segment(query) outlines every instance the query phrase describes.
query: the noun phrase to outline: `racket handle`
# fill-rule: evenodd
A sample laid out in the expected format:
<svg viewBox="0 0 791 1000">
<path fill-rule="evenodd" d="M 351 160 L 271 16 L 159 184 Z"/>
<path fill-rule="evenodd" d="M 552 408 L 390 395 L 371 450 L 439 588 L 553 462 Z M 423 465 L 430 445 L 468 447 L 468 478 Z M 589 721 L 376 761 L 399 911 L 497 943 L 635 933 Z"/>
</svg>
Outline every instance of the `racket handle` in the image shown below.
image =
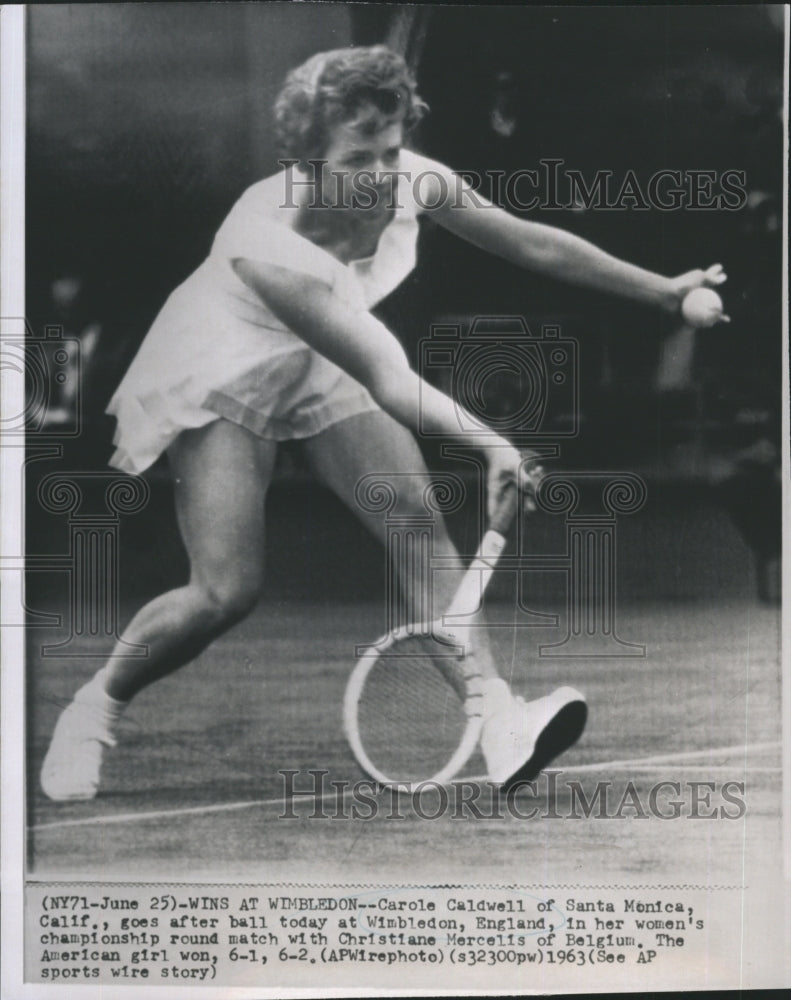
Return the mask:
<svg viewBox="0 0 791 1000">
<path fill-rule="evenodd" d="M 501 532 L 489 529 L 483 537 L 478 552 L 465 573 L 464 577 L 446 613 L 448 616 L 473 614 L 479 608 L 482 596 L 485 591 L 492 576 L 498 559 L 506 544 L 506 539 Z"/>
<path fill-rule="evenodd" d="M 489 529 L 497 532 L 501 535 L 506 535 L 516 512 L 518 503 L 518 490 L 515 482 L 508 482 L 504 487 L 489 523 Z"/>
<path fill-rule="evenodd" d="M 484 592 L 490 580 L 497 562 L 506 544 L 505 535 L 516 512 L 518 501 L 518 491 L 515 483 L 508 483 L 503 489 L 495 510 L 475 557 L 468 568 L 454 597 L 446 613 L 448 616 L 469 615 L 478 610 Z"/>
</svg>

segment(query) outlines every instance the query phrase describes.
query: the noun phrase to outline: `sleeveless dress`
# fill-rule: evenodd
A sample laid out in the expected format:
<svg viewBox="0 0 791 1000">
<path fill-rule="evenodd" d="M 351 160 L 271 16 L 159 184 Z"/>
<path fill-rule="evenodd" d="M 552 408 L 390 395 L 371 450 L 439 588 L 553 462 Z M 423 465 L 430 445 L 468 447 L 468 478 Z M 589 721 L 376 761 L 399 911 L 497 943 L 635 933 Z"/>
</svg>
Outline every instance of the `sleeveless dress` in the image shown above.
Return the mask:
<svg viewBox="0 0 791 1000">
<path fill-rule="evenodd" d="M 309 346 L 275 317 L 262 300 L 236 274 L 230 262 L 239 257 L 280 265 L 315 277 L 329 285 L 337 296 L 358 310 L 367 311 L 400 284 L 415 267 L 419 207 L 409 178 L 399 177 L 396 211 L 381 236 L 374 255 L 344 264 L 324 250 L 266 216 L 264 181 L 252 186 L 241 196 L 218 231 L 207 259 L 166 301 L 106 410 L 118 420 L 110 465 L 136 475 L 150 466 L 184 429 L 202 427 L 221 417 L 243 426 L 259 436 L 276 441 L 311 436 L 344 419 L 379 407 L 360 383 Z M 423 158 L 403 150 L 400 166 L 414 177 Z"/>
</svg>

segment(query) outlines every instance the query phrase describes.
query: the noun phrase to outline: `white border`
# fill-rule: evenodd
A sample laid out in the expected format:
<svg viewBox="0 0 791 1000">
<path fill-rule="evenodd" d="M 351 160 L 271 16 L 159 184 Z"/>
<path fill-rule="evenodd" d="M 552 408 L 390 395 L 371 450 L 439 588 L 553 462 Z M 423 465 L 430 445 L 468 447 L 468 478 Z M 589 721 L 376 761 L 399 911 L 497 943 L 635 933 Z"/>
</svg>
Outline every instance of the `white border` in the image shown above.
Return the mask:
<svg viewBox="0 0 791 1000">
<path fill-rule="evenodd" d="M 0 725 L 3 751 L 0 759 L 3 808 L 0 931 L 2 935 L 2 962 L 0 966 L 0 991 L 4 1000 L 72 995 L 74 988 L 23 983 L 23 952 L 22 945 L 25 838 L 24 833 L 24 630 L 13 626 L 4 630 L 1 647 L 3 667 L 0 677 Z M 0 5 L 0 63 L 3 72 L 0 99 L 0 317 L 24 317 L 25 72 L 25 6 Z M 788 614 L 791 577 L 789 538 L 791 531 L 791 417 L 789 411 L 788 177 L 786 172 L 783 193 L 783 400 L 782 425 L 783 469 L 783 572 L 784 614 L 782 626 L 783 664 L 784 866 L 787 928 L 791 928 L 791 657 L 791 619 Z M 22 525 L 21 493 L 23 448 L 0 448 L 0 527 Z M 316 989 L 280 989 L 203 987 L 199 995 L 208 998 L 312 997 L 324 992 Z M 23 576 L 15 571 L 3 574 L 0 592 L 0 618 L 5 622 L 22 619 Z M 783 6 L 786 65 L 784 73 L 784 163 L 789 164 L 789 5 Z M 23 379 L 4 379 L 0 405 L 4 414 L 22 412 L 24 404 Z M 134 996 L 129 987 L 79 986 L 80 996 L 98 1000 Z M 0 557 L 16 557 L 22 552 L 20 534 L 3 529 L 0 533 Z M 153 998 L 184 998 L 191 992 L 183 987 L 146 987 Z M 376 991 L 381 995 L 426 995 L 426 991 L 398 989 Z M 368 989 L 331 990 L 329 995 L 366 996 L 372 992 Z M 791 953 L 786 952 L 786 982 L 791 982 Z M 494 995 L 495 991 L 469 991 L 475 995 Z"/>
<path fill-rule="evenodd" d="M 789 612 L 791 605 L 791 542 L 788 537 L 791 530 L 791 456 L 789 452 L 791 437 L 791 400 L 789 358 L 789 294 L 788 279 L 789 255 L 788 250 L 789 228 L 788 214 L 789 206 L 789 65 L 791 29 L 791 5 L 784 6 L 784 97 L 783 118 L 784 132 L 783 161 L 784 165 L 782 222 L 783 228 L 783 287 L 782 291 L 783 345 L 782 369 L 783 401 L 781 428 L 782 468 L 782 585 L 781 642 L 783 752 L 783 784 L 782 807 L 783 831 L 783 863 L 785 907 L 784 918 L 787 941 L 791 924 L 791 622 Z M 785 954 L 785 982 L 791 984 L 791 951 L 787 948 Z"/>
<path fill-rule="evenodd" d="M 17 571 L 3 573 L 0 591 L 0 621 L 15 623 L 18 627 L 4 628 L 0 648 L 2 656 L 0 718 L 2 737 L 2 853 L 0 931 L 2 946 L 2 998 L 31 996 L 23 985 L 23 950 L 22 943 L 25 861 L 24 754 L 24 631 L 22 618 L 23 576 Z M 0 8 L 0 64 L 2 71 L 0 99 L 0 318 L 24 317 L 25 218 L 24 211 L 25 171 L 25 28 L 26 10 L 24 6 L 4 5 Z M 14 441 L 16 447 L 0 449 L 0 558 L 22 554 L 22 471 L 24 455 L 21 439 Z M 21 414 L 24 409 L 24 380 L 21 374 L 4 378 L 0 402 L 3 414 Z"/>
</svg>

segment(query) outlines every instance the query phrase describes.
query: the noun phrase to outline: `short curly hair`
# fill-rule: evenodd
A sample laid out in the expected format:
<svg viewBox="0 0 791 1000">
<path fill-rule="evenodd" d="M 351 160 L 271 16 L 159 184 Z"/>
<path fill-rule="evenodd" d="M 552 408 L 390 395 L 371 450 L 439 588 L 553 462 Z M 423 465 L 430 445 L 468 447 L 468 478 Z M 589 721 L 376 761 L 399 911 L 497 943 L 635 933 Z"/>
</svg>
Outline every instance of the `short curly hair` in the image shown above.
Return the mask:
<svg viewBox="0 0 791 1000">
<path fill-rule="evenodd" d="M 318 53 L 289 73 L 274 105 L 274 115 L 278 152 L 281 159 L 297 160 L 303 169 L 310 159 L 322 159 L 328 144 L 330 131 L 333 126 L 351 119 L 363 107 L 371 105 L 379 112 L 378 120 L 399 118 L 407 131 L 414 127 L 428 108 L 417 94 L 415 82 L 403 58 L 382 44 L 369 47 L 350 47 Z"/>
</svg>

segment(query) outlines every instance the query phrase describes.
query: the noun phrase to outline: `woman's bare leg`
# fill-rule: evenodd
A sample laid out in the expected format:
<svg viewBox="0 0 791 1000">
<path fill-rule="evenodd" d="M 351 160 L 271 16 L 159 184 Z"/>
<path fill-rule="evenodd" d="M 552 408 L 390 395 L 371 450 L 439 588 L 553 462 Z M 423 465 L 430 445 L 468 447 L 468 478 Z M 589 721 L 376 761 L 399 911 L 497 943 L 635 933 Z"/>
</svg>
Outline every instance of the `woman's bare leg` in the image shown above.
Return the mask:
<svg viewBox="0 0 791 1000">
<path fill-rule="evenodd" d="M 423 492 L 431 478 L 413 434 L 380 410 L 354 416 L 331 427 L 305 442 L 306 455 L 317 475 L 357 514 L 369 530 L 384 543 L 387 536 L 385 513 L 373 513 L 362 509 L 354 491 L 363 476 L 379 472 L 385 480 L 389 474 L 397 476 L 398 512 L 405 517 L 426 518 L 427 512 L 423 500 Z M 448 534 L 444 520 L 440 514 L 435 514 L 432 526 L 432 555 L 447 560 L 458 560 L 458 568 L 432 573 L 430 565 L 417 565 L 412 579 L 404 567 L 399 567 L 401 587 L 406 591 L 406 605 L 411 609 L 421 604 L 409 592 L 414 580 L 432 580 L 431 603 L 435 620 L 447 609 L 463 575 L 464 566 Z M 498 677 L 485 628 L 476 628 L 474 641 L 476 665 L 484 677 Z M 420 548 L 415 554 L 419 562 L 426 557 Z"/>
<path fill-rule="evenodd" d="M 259 597 L 264 567 L 264 502 L 275 458 L 276 443 L 261 440 L 243 428 L 222 419 L 198 430 L 183 432 L 170 449 L 169 456 L 174 483 L 177 518 L 190 562 L 189 583 L 153 599 L 133 617 L 105 668 L 105 689 L 112 698 L 127 701 L 145 686 L 192 661 L 210 642 L 252 610 Z M 146 657 L 123 656 L 128 642 L 149 647 Z"/>
<path fill-rule="evenodd" d="M 261 440 L 237 425 L 219 419 L 206 427 L 182 433 L 170 450 L 178 521 L 190 561 L 190 582 L 151 601 L 133 618 L 104 669 L 79 690 L 58 721 L 41 772 L 42 789 L 56 801 L 91 799 L 98 791 L 104 746 L 114 746 L 113 729 L 128 701 L 144 687 L 191 661 L 214 639 L 251 610 L 258 598 L 263 577 L 264 539 L 264 501 L 274 462 L 276 444 Z M 148 647 L 146 656 L 129 657 L 127 642 Z"/>
</svg>

